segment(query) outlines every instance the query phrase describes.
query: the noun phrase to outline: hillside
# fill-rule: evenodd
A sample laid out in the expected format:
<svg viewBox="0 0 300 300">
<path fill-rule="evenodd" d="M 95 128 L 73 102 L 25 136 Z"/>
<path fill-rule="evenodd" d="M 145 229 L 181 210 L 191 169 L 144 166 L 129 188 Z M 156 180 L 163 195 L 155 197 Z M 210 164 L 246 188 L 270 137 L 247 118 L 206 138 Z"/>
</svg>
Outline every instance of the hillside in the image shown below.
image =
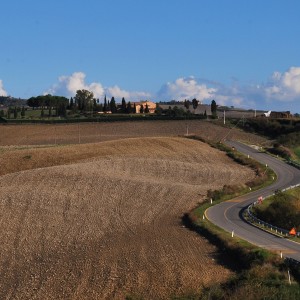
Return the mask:
<svg viewBox="0 0 300 300">
<path fill-rule="evenodd" d="M 225 281 L 232 271 L 217 263 L 218 250 L 203 238 L 181 226 L 180 219 L 182 215 L 204 199 L 207 189 L 218 189 L 225 184 L 242 183 L 254 176 L 253 172 L 234 163 L 222 153 L 200 142 L 181 138 L 160 138 L 150 137 L 118 140 L 92 144 L 29 149 L 2 148 L 1 157 L 6 166 L 6 174 L 0 177 L 1 230 L 0 235 L 1 246 L 0 265 L 1 271 L 0 298 L 29 299 L 123 299 L 125 295 L 132 294 L 142 295 L 146 299 L 158 299 L 198 290 L 200 286 Z M 16 156 L 19 161 L 31 162 L 23 168 L 15 161 Z M 22 168 L 30 170 L 11 173 Z M 48 164 L 58 166 L 44 167 Z"/>
<path fill-rule="evenodd" d="M 26 105 L 26 100 L 24 99 L 16 98 L 8 96 L 0 96 L 0 110 L 3 107 L 15 106 L 20 107 Z"/>
</svg>

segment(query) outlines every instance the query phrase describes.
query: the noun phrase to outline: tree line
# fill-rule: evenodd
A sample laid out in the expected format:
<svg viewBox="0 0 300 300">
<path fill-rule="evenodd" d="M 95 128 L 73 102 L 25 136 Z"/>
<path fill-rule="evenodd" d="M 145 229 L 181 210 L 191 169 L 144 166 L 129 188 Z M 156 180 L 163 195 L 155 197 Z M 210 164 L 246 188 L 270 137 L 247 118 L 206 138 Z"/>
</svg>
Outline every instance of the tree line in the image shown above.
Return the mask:
<svg viewBox="0 0 300 300">
<path fill-rule="evenodd" d="M 108 100 L 105 94 L 103 103 L 100 103 L 99 99 L 95 99 L 93 92 L 83 89 L 77 91 L 75 96 L 69 99 L 63 96 L 43 95 L 29 98 L 25 103 L 34 110 L 40 109 L 40 118 L 49 117 L 67 117 L 67 115 L 82 115 L 91 116 L 98 112 L 108 113 L 117 114 L 115 113 L 128 114 L 137 113 L 146 114 L 150 112 L 148 104 L 139 103 L 137 108 L 136 103 L 127 102 L 123 96 L 121 103 L 117 104 L 114 97 Z M 189 108 L 197 109 L 199 101 L 194 98 L 192 101 L 188 100 L 184 100 L 184 106 L 187 110 L 186 112 L 181 108 L 176 106 L 168 109 L 161 109 L 158 102 L 155 113 L 159 115 L 175 116 L 176 117 L 191 114 Z M 3 110 L 0 111 L 0 116 L 15 119 L 19 117 L 20 114 L 23 119 L 25 115 L 26 108 L 15 106 L 16 107 L 9 106 L 6 112 Z M 211 106 L 212 115 L 216 117 L 217 106 L 215 101 L 213 99 Z M 177 102 L 171 100 L 172 104 Z M 179 105 L 182 105 L 182 102 L 178 102 Z M 206 112 L 204 117 L 207 117 Z"/>
</svg>

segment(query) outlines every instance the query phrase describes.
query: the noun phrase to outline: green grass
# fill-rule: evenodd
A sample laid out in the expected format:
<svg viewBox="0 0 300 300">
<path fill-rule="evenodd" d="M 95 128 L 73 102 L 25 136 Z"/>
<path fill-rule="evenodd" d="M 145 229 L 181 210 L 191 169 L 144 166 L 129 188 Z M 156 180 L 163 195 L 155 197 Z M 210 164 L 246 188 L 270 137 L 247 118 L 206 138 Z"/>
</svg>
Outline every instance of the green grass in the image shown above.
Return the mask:
<svg viewBox="0 0 300 300">
<path fill-rule="evenodd" d="M 231 233 L 225 231 L 204 218 L 205 212 L 211 205 L 215 205 L 225 200 L 250 192 L 247 188 L 238 190 L 238 192 L 233 189 L 234 193 L 225 195 L 224 191 L 229 189 L 224 189 L 216 194 L 220 197 L 211 204 L 210 199 L 200 205 L 186 216 L 189 222 L 189 227 L 204 236 L 219 248 L 221 252 L 225 252 L 234 258 L 235 262 L 241 269 L 236 276 L 223 285 L 213 285 L 203 289 L 199 295 L 194 297 L 184 297 L 175 299 L 240 299 L 247 295 L 252 299 L 297 299 L 300 295 L 300 287 L 298 283 L 288 284 L 286 272 L 287 268 L 278 255 L 253 245 L 248 242 L 237 237 L 232 237 Z M 252 190 L 258 189 L 268 185 L 273 182 L 274 173 L 270 170 L 266 175 L 264 182 L 255 182 L 258 184 L 253 186 Z M 239 153 L 232 153 L 223 144 L 218 147 L 226 152 L 236 161 L 243 164 L 248 161 Z M 256 163 L 250 164 L 252 168 L 262 168 Z M 295 272 L 298 274 L 299 270 Z"/>
<path fill-rule="evenodd" d="M 254 206 L 252 210 L 255 215 L 260 219 L 266 222 L 283 229 L 289 230 L 294 226 L 298 232 L 300 228 L 299 218 L 300 214 L 300 187 L 298 187 L 284 192 L 279 192 L 272 196 L 267 198 L 259 205 Z M 298 238 L 291 238 L 294 240 L 300 242 Z"/>
<path fill-rule="evenodd" d="M 300 164 L 300 146 L 299 146 L 295 148 L 294 147 L 293 151 L 297 157 L 297 160 Z"/>
</svg>

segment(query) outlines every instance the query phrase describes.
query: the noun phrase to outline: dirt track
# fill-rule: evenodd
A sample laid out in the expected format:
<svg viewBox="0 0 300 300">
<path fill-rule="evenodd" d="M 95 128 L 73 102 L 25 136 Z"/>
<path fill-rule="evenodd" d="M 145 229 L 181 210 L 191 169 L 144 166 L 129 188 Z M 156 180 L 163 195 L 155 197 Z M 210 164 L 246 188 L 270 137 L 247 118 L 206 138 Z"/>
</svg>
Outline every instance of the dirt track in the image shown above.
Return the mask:
<svg viewBox="0 0 300 300">
<path fill-rule="evenodd" d="M 207 190 L 221 187 L 225 184 L 244 182 L 254 175 L 251 171 L 234 163 L 222 153 L 202 143 L 181 138 L 146 138 L 142 139 L 130 139 L 86 145 L 87 153 L 93 149 L 94 155 L 87 157 L 77 153 L 84 153 L 84 145 L 51 149 L 62 158 L 75 153 L 84 161 L 73 164 L 41 168 L 4 175 L 0 177 L 0 222 L 1 226 L 0 239 L 1 243 L 0 262 L 0 299 L 124 299 L 125 295 L 141 295 L 146 299 L 158 299 L 198 290 L 201 286 L 224 281 L 231 272 L 214 261 L 216 249 L 204 239 L 180 226 L 180 217 L 204 198 Z M 34 153 L 28 160 L 35 159 Z"/>
</svg>

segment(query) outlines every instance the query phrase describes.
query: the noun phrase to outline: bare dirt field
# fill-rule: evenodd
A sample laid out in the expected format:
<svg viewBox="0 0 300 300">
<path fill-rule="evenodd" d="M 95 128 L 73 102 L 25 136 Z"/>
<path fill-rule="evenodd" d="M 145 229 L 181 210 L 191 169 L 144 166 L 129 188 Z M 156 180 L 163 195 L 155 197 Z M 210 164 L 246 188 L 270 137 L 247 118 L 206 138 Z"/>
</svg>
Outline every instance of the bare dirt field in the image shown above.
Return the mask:
<svg viewBox="0 0 300 300">
<path fill-rule="evenodd" d="M 70 124 L 50 125 L 43 125 L 39 124 L 33 125 L 0 125 L 0 146 L 15 145 L 31 145 L 68 144 L 91 143 L 134 137 L 182 136 L 186 134 L 188 128 L 188 133 L 198 135 L 206 139 L 218 141 L 225 138 L 230 139 L 238 139 L 247 142 L 264 143 L 266 140 L 258 136 L 249 134 L 237 129 L 229 129 L 225 127 L 218 126 L 211 122 L 203 120 L 173 121 L 168 120 L 164 121 L 146 121 L 124 122 L 103 122 Z"/>
<path fill-rule="evenodd" d="M 222 153 L 200 142 L 177 137 L 150 137 L 123 139 L 92 144 L 39 148 L 3 147 L 0 153 L 1 172 L 0 183 L 0 243 L 0 299 L 124 299 L 125 295 L 140 295 L 147 299 L 163 299 L 171 296 L 198 290 L 201 286 L 221 282 L 227 279 L 232 272 L 215 261 L 217 249 L 203 238 L 181 226 L 180 217 L 203 200 L 208 189 L 215 189 L 227 184 L 243 183 L 254 175 L 252 171 L 234 163 Z M 144 135 L 168 135 L 167 128 L 161 129 L 157 125 Z M 186 126 L 179 123 L 177 133 L 168 133 L 175 136 Z M 5 143 L 1 132 L 1 144 L 10 145 L 8 134 Z M 122 131 L 127 126 L 120 124 L 118 128 Z M 40 145 L 42 139 L 39 134 Z"/>
</svg>

